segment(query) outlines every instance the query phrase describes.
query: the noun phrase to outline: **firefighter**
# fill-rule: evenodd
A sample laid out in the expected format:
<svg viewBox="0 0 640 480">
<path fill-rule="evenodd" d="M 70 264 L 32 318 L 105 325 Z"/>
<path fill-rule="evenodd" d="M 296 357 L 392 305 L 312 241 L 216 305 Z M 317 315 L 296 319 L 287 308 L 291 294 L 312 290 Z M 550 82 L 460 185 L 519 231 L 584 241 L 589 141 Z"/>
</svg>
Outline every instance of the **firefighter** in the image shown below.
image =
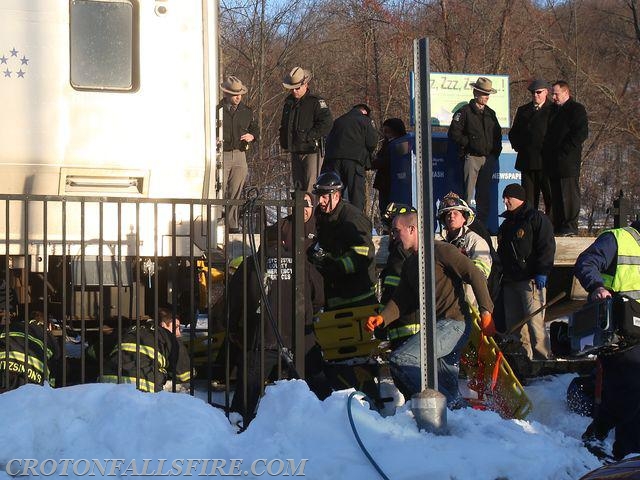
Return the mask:
<svg viewBox="0 0 640 480">
<path fill-rule="evenodd" d="M 393 293 L 400 281 L 400 276 L 404 262 L 412 253 L 404 248 L 399 238 L 392 233 L 390 233 L 389 238 L 387 263 L 380 274 L 382 289 L 380 301 L 383 305 L 391 300 Z M 386 336 L 389 340 L 391 349 L 396 348 L 408 337 L 419 331 L 420 326 L 417 322 L 415 313 L 400 316 L 390 327 L 386 329 Z M 392 202 L 387 207 L 383 215 L 383 221 L 390 232 L 392 232 L 392 222 L 396 215 L 408 212 L 416 212 L 415 208 L 407 205 L 394 203 Z M 383 334 L 378 329 L 375 334 L 380 338 Z"/>
<path fill-rule="evenodd" d="M 604 352 L 598 355 L 597 363 L 596 388 L 592 422 L 583 434 L 583 438 L 589 447 L 597 446 L 597 442 L 605 439 L 611 429 L 615 428 L 615 440 L 613 446 L 613 457 L 618 460 L 631 453 L 640 453 L 640 351 L 640 344 L 629 349 Z M 577 259 L 574 274 L 589 295 L 589 301 L 600 301 L 612 296 L 612 292 L 623 294 L 635 300 L 640 300 L 640 220 L 627 227 L 604 231 Z"/>
<path fill-rule="evenodd" d="M 231 336 L 233 344 L 233 353 L 238 362 L 236 389 L 230 409 L 243 415 L 244 429 L 254 417 L 265 379 L 270 381 L 278 379 L 278 359 L 284 359 L 283 368 L 292 349 L 295 315 L 293 307 L 294 233 L 293 214 L 266 228 L 264 241 L 256 255 L 248 256 L 231 278 L 229 285 L 229 318 L 237 320 L 231 326 Z M 313 314 L 322 307 L 324 300 L 322 279 L 314 267 L 307 262 L 305 266 L 305 312 L 304 325 L 297 325 L 305 329 L 305 378 L 311 390 L 322 400 L 331 394 L 331 389 L 322 373 L 322 360 L 320 350 L 316 347 L 312 329 Z M 313 206 L 311 194 L 306 193 L 304 201 L 304 230 L 306 247 L 315 233 L 315 226 L 312 220 Z M 241 333 L 246 324 L 247 342 L 245 353 Z M 261 288 L 263 288 L 268 305 L 264 305 Z M 245 365 L 247 373 L 246 384 L 244 375 Z M 271 313 L 275 318 L 269 319 Z"/>
<path fill-rule="evenodd" d="M 0 392 L 12 389 L 28 383 L 43 384 L 46 380 L 51 386 L 55 386 L 55 375 L 59 369 L 60 353 L 58 343 L 50 332 L 50 324 L 46 326 L 41 312 L 34 312 L 34 318 L 25 325 L 24 321 L 11 320 L 7 326 L 4 320 L 0 322 Z"/>
<path fill-rule="evenodd" d="M 462 349 L 468 340 L 472 328 L 464 303 L 460 301 L 463 282 L 471 284 L 481 312 L 481 329 L 487 337 L 496 333 L 492 318 L 493 305 L 482 273 L 471 261 L 450 244 L 436 241 L 434 245 L 436 336 L 436 355 L 438 359 L 438 389 L 446 396 L 448 405 L 452 408 L 464 405 L 458 387 L 459 362 Z M 377 327 L 391 325 L 402 315 L 416 312 L 418 308 L 419 294 L 418 256 L 419 238 L 417 227 L 417 212 L 408 212 L 395 217 L 392 230 L 402 243 L 404 248 L 413 253 L 404 263 L 399 284 L 390 300 L 379 315 L 370 316 L 366 323 L 367 330 L 372 331 Z M 416 332 L 392 352 L 389 360 L 392 374 L 399 389 L 408 398 L 420 391 L 420 335 Z"/>
<path fill-rule="evenodd" d="M 470 229 L 470 225 L 474 223 L 475 218 L 475 214 L 465 201 L 459 197 L 456 193 L 450 192 L 440 201 L 437 216 L 442 228 L 441 235 L 443 240 L 457 247 L 461 252 L 471 259 L 476 266 L 480 269 L 487 279 L 491 271 L 492 263 L 492 258 L 490 248 L 486 240 L 481 237 L 478 233 Z"/>
<path fill-rule="evenodd" d="M 171 379 L 176 383 L 187 383 L 191 378 L 189 355 L 185 347 L 178 339 L 181 335 L 179 318 L 174 318 L 169 309 L 161 307 L 158 311 L 158 321 L 152 319 L 140 324 L 139 328 L 135 325 L 128 329 L 122 336 L 121 342 L 114 347 L 105 366 L 105 373 L 101 378 L 102 383 L 127 383 L 138 385 L 139 390 L 147 392 L 157 392 L 162 390 L 166 382 Z M 140 376 L 136 376 L 139 370 Z"/>
<path fill-rule="evenodd" d="M 343 184 L 338 174 L 334 172 L 327 172 L 320 175 L 313 187 L 313 194 L 318 195 L 318 204 L 315 211 L 317 235 L 317 242 L 308 251 L 308 257 L 322 275 L 324 282 L 324 291 L 326 299 L 325 310 L 334 310 L 350 307 L 368 305 L 377 303 L 374 287 L 375 281 L 374 247 L 372 240 L 372 225 L 362 212 L 348 202 L 342 199 Z"/>
</svg>

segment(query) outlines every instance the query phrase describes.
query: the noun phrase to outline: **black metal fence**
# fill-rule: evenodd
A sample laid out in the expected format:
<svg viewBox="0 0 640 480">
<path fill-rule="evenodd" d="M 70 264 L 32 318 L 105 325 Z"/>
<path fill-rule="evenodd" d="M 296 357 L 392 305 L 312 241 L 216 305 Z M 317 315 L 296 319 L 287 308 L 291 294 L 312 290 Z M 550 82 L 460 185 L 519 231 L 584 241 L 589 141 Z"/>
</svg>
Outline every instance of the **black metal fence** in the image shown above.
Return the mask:
<svg viewBox="0 0 640 480">
<path fill-rule="evenodd" d="M 242 391 L 235 409 L 251 416 L 252 392 L 261 393 L 266 381 L 304 371 L 304 341 L 305 306 L 303 193 L 296 194 L 293 200 L 267 200 L 255 197 L 245 201 L 0 195 L 0 319 L 0 386 L 4 391 L 26 383 L 48 382 L 57 387 L 108 380 L 135 384 L 144 391 L 171 379 L 164 389 L 185 390 L 229 411 L 232 392 Z M 283 250 L 282 228 L 272 228 L 270 241 L 276 248 L 267 253 L 265 235 L 268 218 L 293 225 L 293 245 Z M 225 213 L 234 205 L 241 206 L 243 233 L 230 235 Z M 188 369 L 181 371 L 177 351 L 187 351 Z M 163 329 L 171 334 L 168 338 L 157 321 L 168 312 L 170 320 Z M 292 209 L 296 213 L 285 219 L 283 214 Z M 281 339 L 282 330 L 291 333 Z M 275 272 L 266 273 L 269 264 Z M 266 288 L 278 295 L 269 295 Z M 267 338 L 277 338 L 270 344 Z"/>
</svg>

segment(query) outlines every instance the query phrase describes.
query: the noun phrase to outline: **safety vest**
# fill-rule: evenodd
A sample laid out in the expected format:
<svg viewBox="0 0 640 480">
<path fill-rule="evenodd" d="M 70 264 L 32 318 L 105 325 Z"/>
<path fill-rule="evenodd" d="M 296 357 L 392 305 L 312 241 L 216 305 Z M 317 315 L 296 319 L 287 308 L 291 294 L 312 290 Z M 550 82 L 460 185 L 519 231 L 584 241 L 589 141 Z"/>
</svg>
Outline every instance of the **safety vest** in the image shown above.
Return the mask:
<svg viewBox="0 0 640 480">
<path fill-rule="evenodd" d="M 617 244 L 617 266 L 614 275 L 602 273 L 603 283 L 606 288 L 618 293 L 626 295 L 634 299 L 640 299 L 640 233 L 636 230 L 630 227 L 609 230 L 603 233 L 611 233 L 616 238 Z"/>
</svg>

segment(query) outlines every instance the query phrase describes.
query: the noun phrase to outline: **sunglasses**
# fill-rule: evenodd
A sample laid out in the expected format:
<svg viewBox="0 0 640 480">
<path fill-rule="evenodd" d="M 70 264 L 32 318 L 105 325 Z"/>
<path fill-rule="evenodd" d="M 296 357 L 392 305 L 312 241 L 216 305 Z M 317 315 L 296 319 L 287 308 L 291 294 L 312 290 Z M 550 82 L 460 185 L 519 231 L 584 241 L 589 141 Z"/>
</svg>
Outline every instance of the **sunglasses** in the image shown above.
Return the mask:
<svg viewBox="0 0 640 480">
<path fill-rule="evenodd" d="M 533 91 L 532 94 L 536 95 L 540 95 L 545 91 L 543 90 L 535 90 L 537 91 Z"/>
</svg>

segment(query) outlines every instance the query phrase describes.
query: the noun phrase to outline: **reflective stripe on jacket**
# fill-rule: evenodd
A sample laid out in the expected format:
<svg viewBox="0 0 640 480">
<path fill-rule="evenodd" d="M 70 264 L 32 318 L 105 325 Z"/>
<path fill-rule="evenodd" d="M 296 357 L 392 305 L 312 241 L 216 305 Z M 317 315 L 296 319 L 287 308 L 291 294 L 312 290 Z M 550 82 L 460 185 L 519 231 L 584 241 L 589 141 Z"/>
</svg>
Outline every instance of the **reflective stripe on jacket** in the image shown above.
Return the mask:
<svg viewBox="0 0 640 480">
<path fill-rule="evenodd" d="M 604 286 L 611 290 L 628 296 L 634 299 L 640 299 L 640 233 L 631 227 L 617 228 L 602 233 L 611 233 L 615 238 L 618 246 L 617 255 L 617 265 L 614 275 L 603 273 L 602 275 Z"/>
</svg>

